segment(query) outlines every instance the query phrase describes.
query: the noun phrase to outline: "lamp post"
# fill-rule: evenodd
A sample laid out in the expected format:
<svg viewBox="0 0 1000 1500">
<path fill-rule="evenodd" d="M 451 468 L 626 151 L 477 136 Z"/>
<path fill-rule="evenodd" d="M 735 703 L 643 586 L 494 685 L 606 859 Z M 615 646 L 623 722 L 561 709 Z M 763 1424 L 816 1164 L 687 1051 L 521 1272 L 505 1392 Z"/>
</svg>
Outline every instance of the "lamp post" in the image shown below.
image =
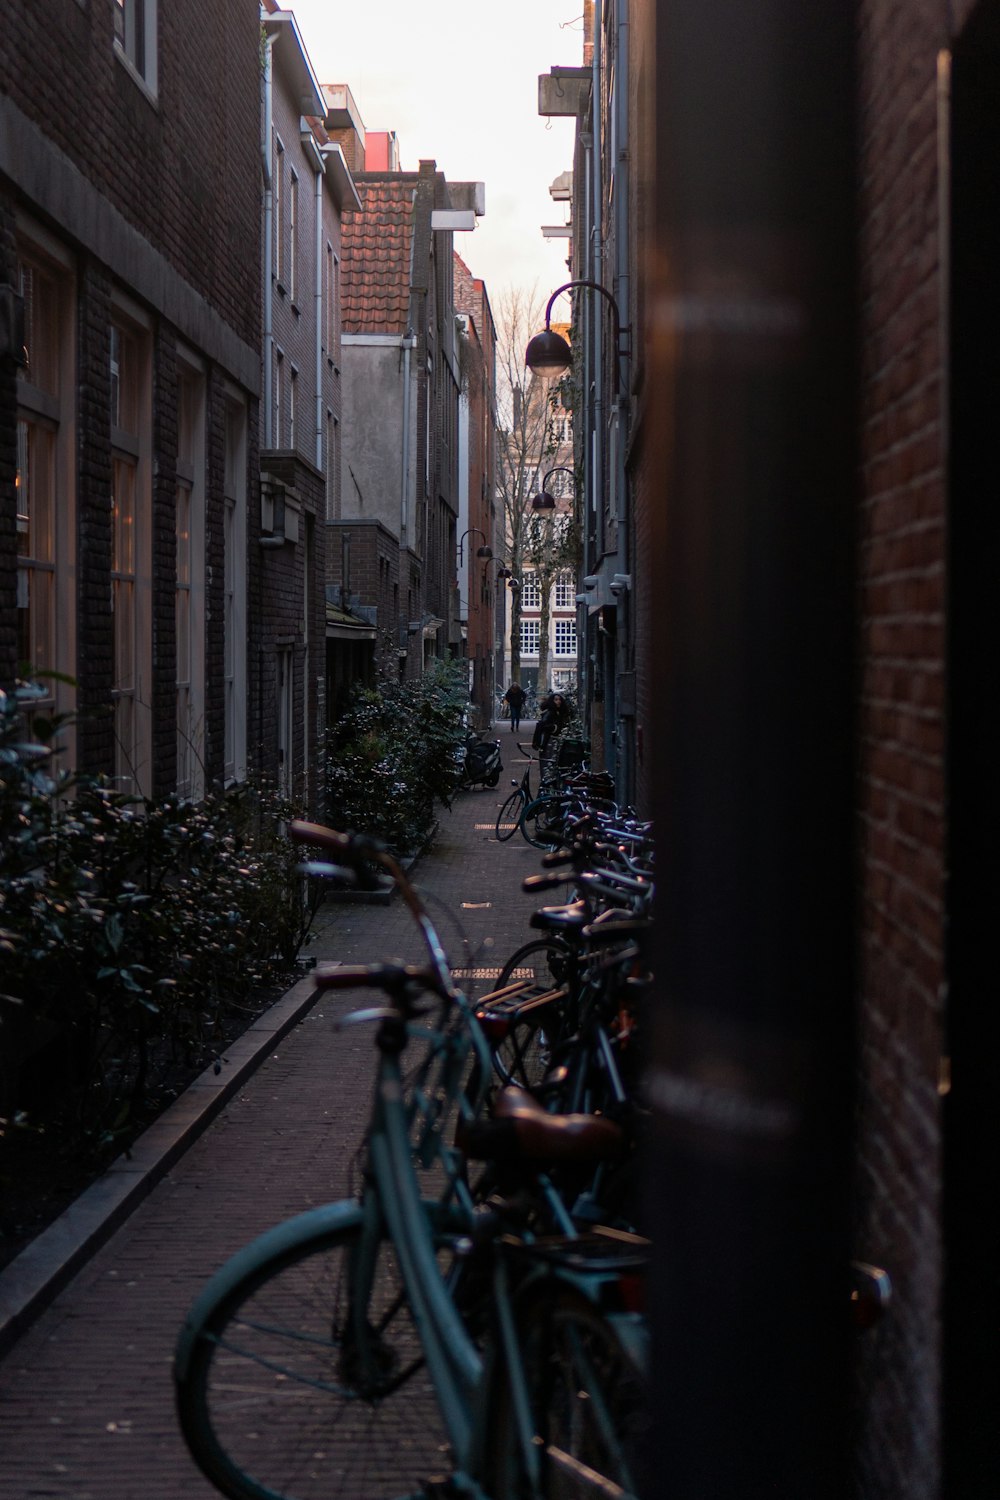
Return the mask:
<svg viewBox="0 0 1000 1500">
<path fill-rule="evenodd" d="M 613 490 L 619 497 L 618 521 L 612 543 L 619 571 L 630 572 L 630 521 L 625 504 L 626 486 L 625 433 L 619 430 L 616 444 L 605 430 L 605 393 L 602 375 L 601 319 L 594 317 L 591 336 L 584 340 L 584 388 L 591 390 L 588 430 L 592 437 L 586 444 L 584 503 L 581 508 L 584 575 L 596 575 L 605 552 L 604 516 L 597 499 L 605 493 L 605 454 L 609 447 L 614 456 Z M 591 733 L 607 763 L 614 766 L 621 796 L 631 796 L 633 749 L 629 736 L 620 734 L 617 693 L 618 679 L 628 659 L 628 641 L 625 635 L 595 633 L 590 610 L 584 615 L 581 607 L 578 635 L 580 646 L 578 665 L 581 700 L 587 703 L 586 713 L 593 719 Z M 611 381 L 611 425 L 620 429 L 627 419 L 627 394 L 621 359 L 627 354 L 628 328 L 623 328 L 617 300 L 598 279 L 578 278 L 559 286 L 550 297 L 545 310 L 545 329 L 530 340 L 525 351 L 525 365 L 537 375 L 558 379 L 572 364 L 572 351 L 568 342 L 551 327 L 552 308 L 559 295 L 576 288 L 597 292 L 610 308 L 614 345 L 615 374 Z M 600 696 L 603 707 L 598 711 L 597 682 L 605 684 Z M 626 617 L 624 624 L 626 632 L 633 627 Z"/>
</svg>

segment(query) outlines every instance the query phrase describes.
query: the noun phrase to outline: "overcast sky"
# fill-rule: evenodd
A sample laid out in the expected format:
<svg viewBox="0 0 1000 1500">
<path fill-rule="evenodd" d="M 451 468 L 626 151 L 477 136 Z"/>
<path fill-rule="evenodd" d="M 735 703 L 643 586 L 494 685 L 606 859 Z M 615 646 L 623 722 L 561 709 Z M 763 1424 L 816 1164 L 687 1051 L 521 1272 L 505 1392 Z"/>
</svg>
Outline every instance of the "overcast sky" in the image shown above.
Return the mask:
<svg viewBox="0 0 1000 1500">
<path fill-rule="evenodd" d="M 296 0 L 285 8 L 293 11 L 319 82 L 349 84 L 367 130 L 396 131 L 403 170 L 416 170 L 420 159 L 433 158 L 449 180 L 486 182 L 486 213 L 474 232 L 455 234 L 455 247 L 475 276 L 484 278 L 495 309 L 504 286 L 536 287 L 542 300 L 567 278 L 568 240 L 544 240 L 540 225 L 564 223 L 566 205 L 553 203 L 548 190 L 554 178 L 572 167 L 573 121 L 562 119 L 545 120 L 537 114 L 537 77 L 554 65 L 582 65 L 582 0 L 511 0 L 489 6 L 468 0 L 370 0 L 344 7 L 332 0 Z"/>
</svg>

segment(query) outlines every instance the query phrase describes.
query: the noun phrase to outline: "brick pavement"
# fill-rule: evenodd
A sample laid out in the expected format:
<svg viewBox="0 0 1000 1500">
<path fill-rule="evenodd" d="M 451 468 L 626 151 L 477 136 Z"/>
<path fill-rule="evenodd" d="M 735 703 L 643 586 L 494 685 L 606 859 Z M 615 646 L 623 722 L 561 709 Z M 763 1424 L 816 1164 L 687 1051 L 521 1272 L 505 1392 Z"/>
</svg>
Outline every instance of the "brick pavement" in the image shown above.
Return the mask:
<svg viewBox="0 0 1000 1500">
<path fill-rule="evenodd" d="M 335 1030 L 336 1016 L 357 1004 L 357 995 L 325 996 L 285 1038 L 124 1224 L 12 1347 L 0 1365 L 0 1495 L 5 1500 L 70 1497 L 78 1500 L 207 1500 L 216 1493 L 196 1471 L 177 1432 L 172 1406 L 171 1357 L 181 1320 L 200 1286 L 224 1259 L 262 1230 L 285 1217 L 348 1192 L 351 1164 L 367 1114 L 374 1062 L 370 1029 Z M 530 934 L 526 922 L 534 902 L 520 891 L 521 877 L 538 869 L 538 854 L 518 837 L 501 846 L 491 834 L 497 806 L 510 784 L 506 770 L 498 789 L 462 794 L 452 812 L 442 812 L 438 842 L 416 872 L 455 967 L 495 967 Z M 389 907 L 326 904 L 314 949 L 319 958 L 358 962 L 383 957 L 420 958 L 419 938 L 398 897 Z M 521 770 L 509 731 L 499 730 L 507 767 L 515 777 Z"/>
</svg>

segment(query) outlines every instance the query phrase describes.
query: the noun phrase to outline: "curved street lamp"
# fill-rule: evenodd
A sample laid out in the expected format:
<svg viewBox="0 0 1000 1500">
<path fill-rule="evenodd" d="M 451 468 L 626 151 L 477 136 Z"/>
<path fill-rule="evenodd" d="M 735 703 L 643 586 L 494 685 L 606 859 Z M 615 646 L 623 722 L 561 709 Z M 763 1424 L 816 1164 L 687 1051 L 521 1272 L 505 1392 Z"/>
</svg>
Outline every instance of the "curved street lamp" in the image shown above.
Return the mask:
<svg viewBox="0 0 1000 1500">
<path fill-rule="evenodd" d="M 559 465 L 550 469 L 542 478 L 540 492 L 534 496 L 531 502 L 532 508 L 536 511 L 550 511 L 556 508 L 556 498 L 546 490 L 545 486 L 550 477 L 557 472 L 563 472 L 568 474 L 576 481 L 575 471 L 566 466 Z"/>
<path fill-rule="evenodd" d="M 568 342 L 550 327 L 552 306 L 562 293 L 577 287 L 587 287 L 600 293 L 610 304 L 614 322 L 614 333 L 616 354 L 621 355 L 621 338 L 622 330 L 617 303 L 611 293 L 600 283 L 586 279 L 578 279 L 566 283 L 555 290 L 548 301 L 545 313 L 545 328 L 528 342 L 525 354 L 525 363 L 533 373 L 551 378 L 561 376 L 572 365 L 572 351 Z M 619 387 L 621 384 L 621 374 L 619 366 Z"/>
<path fill-rule="evenodd" d="M 460 539 L 458 545 L 458 563 L 460 567 L 464 565 L 464 540 L 472 531 L 483 537 L 483 544 L 476 551 L 477 558 L 489 560 L 493 557 L 492 549 L 487 545 L 485 533 L 479 528 L 472 527 L 466 530 Z"/>
</svg>

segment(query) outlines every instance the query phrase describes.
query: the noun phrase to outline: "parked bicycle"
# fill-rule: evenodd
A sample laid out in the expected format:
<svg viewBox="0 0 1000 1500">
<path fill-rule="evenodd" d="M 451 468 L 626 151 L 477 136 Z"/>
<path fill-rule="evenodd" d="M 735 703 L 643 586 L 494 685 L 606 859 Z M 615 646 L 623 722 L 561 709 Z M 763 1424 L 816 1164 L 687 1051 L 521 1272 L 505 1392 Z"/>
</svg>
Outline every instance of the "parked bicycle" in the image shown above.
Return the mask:
<svg viewBox="0 0 1000 1500">
<path fill-rule="evenodd" d="M 469 1002 L 454 986 L 440 940 L 419 898 L 395 860 L 373 842 L 294 822 L 292 837 L 323 850 L 330 864 L 306 866 L 311 873 L 380 868 L 395 881 L 424 939 L 425 966 L 320 967 L 314 974 L 319 989 L 378 988 L 385 998 L 347 1020 L 376 1025 L 376 1081 L 360 1197 L 309 1211 L 263 1235 L 215 1274 L 187 1317 L 174 1362 L 181 1430 L 200 1468 L 230 1500 L 445 1500 L 540 1500 L 636 1497 L 635 1452 L 642 1425 L 646 1327 L 634 1301 L 646 1247 L 638 1236 L 578 1231 L 547 1173 L 560 1165 L 587 1169 L 621 1151 L 621 1130 L 610 1120 L 584 1114 L 552 1115 L 522 1090 L 504 1090 L 486 1118 L 491 1050 Z M 500 1161 L 509 1192 L 482 1197 L 469 1164 Z"/>
</svg>

